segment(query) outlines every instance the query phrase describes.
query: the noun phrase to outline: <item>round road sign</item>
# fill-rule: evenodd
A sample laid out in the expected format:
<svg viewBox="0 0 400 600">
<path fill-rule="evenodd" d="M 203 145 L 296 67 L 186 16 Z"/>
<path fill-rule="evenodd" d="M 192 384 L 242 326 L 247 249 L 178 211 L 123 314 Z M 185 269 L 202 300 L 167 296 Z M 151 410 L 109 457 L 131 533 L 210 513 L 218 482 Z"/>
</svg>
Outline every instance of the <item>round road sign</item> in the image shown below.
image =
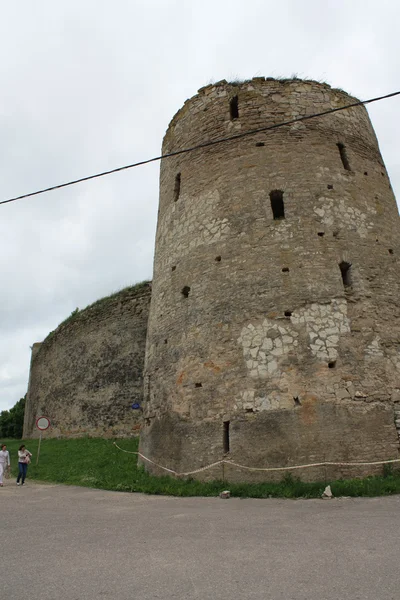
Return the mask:
<svg viewBox="0 0 400 600">
<path fill-rule="evenodd" d="M 42 417 L 38 417 L 36 421 L 36 427 L 40 430 L 42 431 L 47 429 L 50 425 L 50 422 L 48 418 L 44 416 L 40 416 Z"/>
</svg>

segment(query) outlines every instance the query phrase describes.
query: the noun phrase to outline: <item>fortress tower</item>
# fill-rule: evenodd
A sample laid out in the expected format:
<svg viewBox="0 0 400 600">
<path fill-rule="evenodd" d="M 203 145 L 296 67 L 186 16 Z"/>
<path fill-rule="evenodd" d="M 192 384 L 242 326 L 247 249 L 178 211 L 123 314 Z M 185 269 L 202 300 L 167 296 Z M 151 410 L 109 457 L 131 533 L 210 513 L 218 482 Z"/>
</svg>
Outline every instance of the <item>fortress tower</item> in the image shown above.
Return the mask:
<svg viewBox="0 0 400 600">
<path fill-rule="evenodd" d="M 359 107 L 205 148 L 164 160 L 161 165 L 159 213 L 145 365 L 145 421 L 141 436 L 141 451 L 152 460 L 180 472 L 191 471 L 227 456 L 234 462 L 251 467 L 279 467 L 324 461 L 369 462 L 399 457 L 399 440 L 395 422 L 396 404 L 400 399 L 399 217 L 392 189 L 366 109 Z M 163 142 L 163 154 L 250 130 L 357 102 L 354 98 L 327 85 L 309 81 L 256 78 L 240 84 L 220 83 L 203 88 L 173 117 Z M 225 464 L 224 478 L 239 481 L 281 478 L 283 474 L 251 471 Z M 329 477 L 365 475 L 377 471 L 375 466 L 329 468 Z M 321 467 L 294 472 L 303 479 L 321 479 L 326 473 Z M 221 465 L 197 475 L 202 478 L 222 478 Z"/>
<path fill-rule="evenodd" d="M 30 374 L 25 407 L 23 437 L 38 437 L 40 432 L 35 425 L 38 416 L 48 416 L 51 426 L 46 432 L 46 437 L 77 437 L 81 436 L 122 437 L 138 433 L 142 419 L 139 408 L 143 398 L 143 369 L 151 288 L 148 281 L 126 288 L 99 300 L 82 310 L 75 311 L 40 343 L 35 343 L 32 348 Z"/>
</svg>

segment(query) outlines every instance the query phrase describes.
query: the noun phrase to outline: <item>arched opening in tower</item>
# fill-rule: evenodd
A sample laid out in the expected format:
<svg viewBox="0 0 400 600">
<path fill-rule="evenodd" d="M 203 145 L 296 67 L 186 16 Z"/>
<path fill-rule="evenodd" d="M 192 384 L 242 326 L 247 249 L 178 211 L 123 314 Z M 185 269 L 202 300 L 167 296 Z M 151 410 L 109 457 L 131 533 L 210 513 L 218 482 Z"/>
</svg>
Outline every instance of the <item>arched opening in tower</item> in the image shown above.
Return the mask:
<svg viewBox="0 0 400 600">
<path fill-rule="evenodd" d="M 233 120 L 239 118 L 238 101 L 238 96 L 234 96 L 230 101 L 230 116 L 231 120 Z"/>
<path fill-rule="evenodd" d="M 181 182 L 181 173 L 178 173 L 175 178 L 174 193 L 174 201 L 176 202 L 179 198 L 180 194 Z"/>
<path fill-rule="evenodd" d="M 270 193 L 271 210 L 272 208 L 273 216 L 274 220 L 280 220 L 285 218 L 284 204 L 283 197 L 283 191 L 279 190 L 273 190 Z"/>
<path fill-rule="evenodd" d="M 225 454 L 230 452 L 230 433 L 229 431 L 230 427 L 230 423 L 229 421 L 225 421 L 224 423 L 223 421 L 223 450 Z"/>
<path fill-rule="evenodd" d="M 339 150 L 340 156 L 344 169 L 347 170 L 351 171 L 351 169 L 345 146 L 343 143 L 338 143 L 337 146 Z"/>
<path fill-rule="evenodd" d="M 344 261 L 342 261 L 339 265 L 339 266 L 341 273 L 343 285 L 345 289 L 346 289 L 350 288 L 352 284 L 351 275 L 351 263 Z"/>
</svg>

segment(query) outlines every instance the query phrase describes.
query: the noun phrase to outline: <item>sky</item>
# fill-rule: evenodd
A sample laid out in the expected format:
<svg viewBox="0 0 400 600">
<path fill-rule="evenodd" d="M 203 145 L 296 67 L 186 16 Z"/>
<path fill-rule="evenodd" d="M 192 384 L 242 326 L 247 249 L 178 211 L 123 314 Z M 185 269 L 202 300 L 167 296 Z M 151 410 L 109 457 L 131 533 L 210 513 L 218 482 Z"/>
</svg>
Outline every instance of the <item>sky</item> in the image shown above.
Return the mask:
<svg viewBox="0 0 400 600">
<path fill-rule="evenodd" d="M 0 25 L 0 200 L 158 155 L 166 128 L 173 115 L 201 86 L 221 80 L 249 79 L 255 76 L 294 76 L 321 80 L 363 99 L 400 90 L 400 38 L 398 34 L 400 6 L 397 0 L 246 0 L 112 0 L 24 1 L 3 4 Z M 155 163 L 43 195 L 0 206 L 0 411 L 12 407 L 27 391 L 31 344 L 41 340 L 76 308 L 83 308 L 106 294 L 151 277 L 158 202 L 159 163 Z M 400 197 L 399 128 L 400 96 L 368 107 L 395 193 Z"/>
</svg>

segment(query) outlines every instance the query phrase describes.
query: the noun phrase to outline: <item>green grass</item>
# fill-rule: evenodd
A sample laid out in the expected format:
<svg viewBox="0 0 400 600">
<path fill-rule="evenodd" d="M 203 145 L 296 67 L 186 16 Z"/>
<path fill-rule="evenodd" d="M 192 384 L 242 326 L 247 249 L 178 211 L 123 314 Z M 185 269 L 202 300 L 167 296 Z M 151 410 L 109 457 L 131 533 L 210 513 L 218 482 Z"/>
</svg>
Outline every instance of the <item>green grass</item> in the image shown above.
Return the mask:
<svg viewBox="0 0 400 600">
<path fill-rule="evenodd" d="M 219 481 L 204 483 L 193 480 L 182 480 L 169 477 L 153 477 L 137 466 L 136 456 L 122 452 L 113 445 L 112 440 L 93 438 L 67 439 L 43 439 L 42 441 L 38 467 L 36 463 L 38 440 L 26 440 L 26 446 L 33 454 L 33 460 L 28 469 L 28 479 L 112 490 L 164 495 L 185 496 L 215 496 L 225 489 L 229 489 L 232 496 L 260 498 L 274 497 L 287 498 L 319 498 L 328 482 L 335 496 L 376 496 L 400 493 L 400 472 L 386 466 L 381 477 L 310 483 L 304 483 L 292 477 L 286 477 L 279 483 L 238 484 Z M 17 452 L 22 440 L 3 440 L 7 445 L 11 459 L 13 477 L 17 475 Z M 130 451 L 137 451 L 138 443 L 137 438 L 118 440 L 120 447 Z"/>
</svg>

